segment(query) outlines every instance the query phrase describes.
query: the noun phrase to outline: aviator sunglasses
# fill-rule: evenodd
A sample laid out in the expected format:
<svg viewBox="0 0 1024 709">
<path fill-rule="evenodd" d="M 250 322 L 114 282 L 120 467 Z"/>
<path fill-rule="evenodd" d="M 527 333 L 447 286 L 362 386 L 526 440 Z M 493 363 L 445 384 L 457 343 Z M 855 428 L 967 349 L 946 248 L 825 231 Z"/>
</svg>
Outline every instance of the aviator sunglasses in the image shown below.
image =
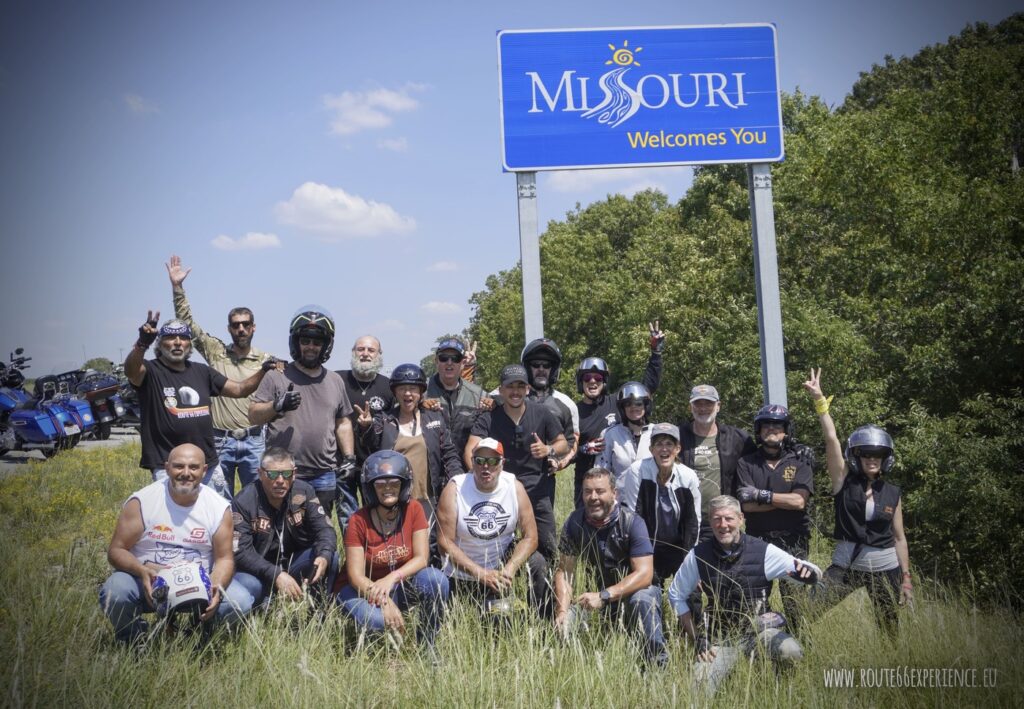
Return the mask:
<svg viewBox="0 0 1024 709">
<path fill-rule="evenodd" d="M 286 481 L 292 478 L 294 474 L 294 469 L 273 470 L 264 468 L 262 469 L 270 480 L 275 480 L 282 476 Z"/>
</svg>

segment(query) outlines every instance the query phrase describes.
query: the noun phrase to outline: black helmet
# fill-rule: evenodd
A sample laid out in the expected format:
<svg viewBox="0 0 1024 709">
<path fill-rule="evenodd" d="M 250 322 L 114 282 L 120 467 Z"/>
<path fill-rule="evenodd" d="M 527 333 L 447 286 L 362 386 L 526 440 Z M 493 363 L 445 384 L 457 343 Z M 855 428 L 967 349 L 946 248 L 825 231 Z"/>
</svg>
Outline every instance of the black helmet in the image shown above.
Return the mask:
<svg viewBox="0 0 1024 709">
<path fill-rule="evenodd" d="M 289 330 L 289 349 L 291 358 L 296 361 L 301 359 L 301 351 L 299 347 L 299 337 L 306 337 L 318 338 L 324 342 L 320 355 L 320 364 L 328 361 L 333 347 L 335 331 L 335 323 L 329 312 L 325 308 L 315 305 L 308 305 L 299 309 L 292 318 Z"/>
<path fill-rule="evenodd" d="M 881 469 L 882 473 L 888 473 L 894 465 L 894 447 L 892 438 L 885 430 L 877 426 L 868 424 L 857 428 L 849 437 L 844 456 L 851 471 L 858 475 L 864 475 L 857 450 L 862 447 L 873 448 L 881 448 L 887 451 L 882 460 Z"/>
<path fill-rule="evenodd" d="M 626 403 L 634 400 L 643 402 L 644 406 L 644 417 L 645 423 L 650 418 L 652 411 L 652 399 L 649 390 L 644 384 L 635 381 L 631 381 L 624 384 L 618 392 L 616 396 L 616 404 L 619 414 L 621 422 L 625 425 L 628 420 L 624 412 Z"/>
<path fill-rule="evenodd" d="M 784 445 L 790 441 L 792 434 L 792 424 L 787 407 L 776 404 L 770 404 L 762 407 L 757 413 L 754 418 L 754 426 L 755 440 L 759 445 L 763 442 L 760 435 L 760 426 L 762 422 L 767 421 L 782 422 L 785 434 Z"/>
<path fill-rule="evenodd" d="M 369 455 L 362 466 L 361 486 L 364 505 L 371 508 L 379 504 L 374 485 L 374 481 L 389 478 L 396 478 L 402 481 L 399 496 L 399 504 L 407 503 L 411 498 L 411 485 L 412 479 L 411 466 L 404 455 L 394 450 L 380 450 Z"/>
<path fill-rule="evenodd" d="M 413 384 L 419 386 L 424 392 L 427 387 L 427 381 L 426 376 L 422 368 L 415 364 L 407 363 L 399 365 L 392 371 L 390 379 L 390 386 L 393 391 L 397 386 L 405 384 Z"/>
<path fill-rule="evenodd" d="M 605 390 L 606 392 L 610 378 L 610 370 L 606 362 L 602 358 L 596 357 L 588 357 L 582 360 L 576 372 L 576 383 L 578 393 L 583 394 L 583 383 L 582 376 L 587 373 L 599 373 L 603 375 L 605 380 Z"/>
<path fill-rule="evenodd" d="M 555 342 L 547 338 L 538 338 L 527 344 L 522 351 L 521 362 L 526 369 L 529 382 L 532 387 L 534 383 L 532 371 L 528 362 L 539 360 L 551 362 L 552 368 L 548 386 L 552 388 L 558 379 L 562 357 L 560 350 Z"/>
</svg>

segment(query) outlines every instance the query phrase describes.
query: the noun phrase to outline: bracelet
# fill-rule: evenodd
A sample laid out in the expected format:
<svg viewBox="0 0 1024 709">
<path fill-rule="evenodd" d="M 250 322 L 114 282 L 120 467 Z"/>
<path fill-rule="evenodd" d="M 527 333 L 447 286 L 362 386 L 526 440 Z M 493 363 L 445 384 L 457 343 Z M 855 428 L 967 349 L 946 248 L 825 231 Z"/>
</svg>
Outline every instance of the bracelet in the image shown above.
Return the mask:
<svg viewBox="0 0 1024 709">
<path fill-rule="evenodd" d="M 834 395 L 817 399 L 813 401 L 816 414 L 820 416 L 829 413 L 830 405 L 834 397 Z"/>
</svg>

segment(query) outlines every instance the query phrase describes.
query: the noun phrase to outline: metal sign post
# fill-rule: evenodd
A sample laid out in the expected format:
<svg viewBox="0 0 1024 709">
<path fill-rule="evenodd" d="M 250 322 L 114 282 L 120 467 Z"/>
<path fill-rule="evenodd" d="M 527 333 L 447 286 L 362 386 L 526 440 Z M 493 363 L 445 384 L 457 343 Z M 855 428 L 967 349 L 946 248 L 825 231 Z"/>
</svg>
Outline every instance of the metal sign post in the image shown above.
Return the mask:
<svg viewBox="0 0 1024 709">
<path fill-rule="evenodd" d="M 520 239 L 525 342 L 544 337 L 541 282 L 538 219 L 535 172 L 516 172 Z"/>
<path fill-rule="evenodd" d="M 764 403 L 788 406 L 786 383 L 780 297 L 770 168 L 769 164 L 749 164 L 747 170 L 751 216 L 761 358 Z"/>
</svg>

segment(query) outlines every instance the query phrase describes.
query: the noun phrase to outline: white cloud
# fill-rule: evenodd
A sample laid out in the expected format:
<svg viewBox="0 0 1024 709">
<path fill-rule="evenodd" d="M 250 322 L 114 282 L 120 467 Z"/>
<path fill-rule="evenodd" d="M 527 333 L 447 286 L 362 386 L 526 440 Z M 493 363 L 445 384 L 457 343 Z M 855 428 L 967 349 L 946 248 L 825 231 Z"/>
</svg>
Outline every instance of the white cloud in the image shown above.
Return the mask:
<svg viewBox="0 0 1024 709">
<path fill-rule="evenodd" d="M 342 135 L 349 135 L 365 130 L 382 128 L 392 124 L 396 113 L 412 111 L 419 107 L 419 102 L 410 95 L 414 92 L 423 92 L 427 85 L 413 83 L 409 83 L 397 90 L 381 88 L 363 92 L 347 91 L 337 95 L 325 95 L 323 99 L 324 105 L 335 114 L 331 124 L 331 133 Z"/>
<path fill-rule="evenodd" d="M 456 262 L 448 261 L 439 261 L 432 264 L 426 268 L 426 271 L 431 272 L 453 272 L 458 270 L 458 265 Z"/>
<path fill-rule="evenodd" d="M 378 140 L 377 147 L 395 152 L 405 152 L 408 147 L 408 140 L 404 137 Z"/>
<path fill-rule="evenodd" d="M 676 176 L 678 171 L 691 169 L 687 167 L 663 167 L 661 168 L 628 168 L 552 171 L 547 178 L 547 185 L 556 191 L 566 193 L 583 192 L 607 185 L 618 183 L 630 183 L 632 194 L 648 187 L 663 189 L 658 181 L 659 177 L 665 178 Z"/>
<path fill-rule="evenodd" d="M 159 108 L 155 103 L 137 94 L 124 94 L 123 100 L 131 112 L 138 114 L 160 113 Z"/>
<path fill-rule="evenodd" d="M 457 304 L 449 302 L 437 301 L 430 301 L 420 306 L 420 309 L 428 313 L 436 315 L 442 315 L 457 314 L 462 312 L 462 308 Z"/>
<path fill-rule="evenodd" d="M 275 213 L 279 221 L 321 235 L 324 240 L 335 241 L 353 237 L 374 237 L 389 233 L 405 233 L 413 231 L 417 226 L 414 219 L 400 215 L 389 205 L 350 194 L 343 189 L 312 182 L 306 182 L 296 189 L 288 201 L 279 202 L 275 207 Z"/>
<path fill-rule="evenodd" d="M 217 249 L 226 251 L 256 250 L 281 247 L 281 243 L 277 235 L 269 233 L 248 232 L 245 236 L 235 239 L 222 234 L 211 240 L 211 244 Z"/>
</svg>

